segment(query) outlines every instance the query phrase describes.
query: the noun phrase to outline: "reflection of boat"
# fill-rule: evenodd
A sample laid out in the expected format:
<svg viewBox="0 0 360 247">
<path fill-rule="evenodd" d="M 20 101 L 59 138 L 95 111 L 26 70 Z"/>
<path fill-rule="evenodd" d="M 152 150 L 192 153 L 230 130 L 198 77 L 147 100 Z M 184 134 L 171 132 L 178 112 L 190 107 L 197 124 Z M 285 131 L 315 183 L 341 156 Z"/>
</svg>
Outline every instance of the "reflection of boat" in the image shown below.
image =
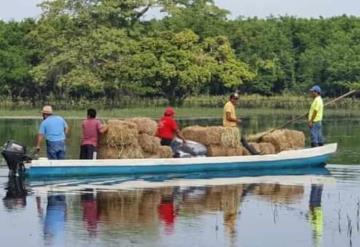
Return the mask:
<svg viewBox="0 0 360 247">
<path fill-rule="evenodd" d="M 45 159 L 35 160 L 25 165 L 27 175 L 31 177 L 42 177 L 77 176 L 135 174 L 153 174 L 176 173 L 210 172 L 217 171 L 230 171 L 245 170 L 282 169 L 287 169 L 313 167 L 320 167 L 325 165 L 331 154 L 335 153 L 337 148 L 337 144 L 331 144 L 320 147 L 297 150 L 285 151 L 278 154 L 266 155 L 219 157 L 176 158 L 170 159 L 139 159 L 107 160 L 49 160 Z"/>
</svg>

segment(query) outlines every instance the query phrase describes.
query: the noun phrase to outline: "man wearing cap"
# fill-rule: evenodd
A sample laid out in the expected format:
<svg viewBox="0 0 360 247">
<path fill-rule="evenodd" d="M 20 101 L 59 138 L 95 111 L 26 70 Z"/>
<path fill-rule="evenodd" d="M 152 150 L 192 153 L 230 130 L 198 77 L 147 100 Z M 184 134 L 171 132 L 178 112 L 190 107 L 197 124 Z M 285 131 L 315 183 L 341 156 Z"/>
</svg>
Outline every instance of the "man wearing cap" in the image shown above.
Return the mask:
<svg viewBox="0 0 360 247">
<path fill-rule="evenodd" d="M 163 117 L 161 118 L 159 122 L 157 131 L 157 135 L 161 140 L 161 145 L 167 146 L 171 146 L 171 145 L 173 141 L 176 136 L 180 138 L 184 143 L 186 142 L 184 137 L 182 136 L 177 124 L 174 118 L 175 116 L 175 112 L 173 108 L 168 106 L 165 110 Z"/>
<path fill-rule="evenodd" d="M 41 112 L 43 117 L 43 120 L 40 125 L 39 131 L 37 136 L 36 147 L 37 151 L 40 151 L 40 146 L 43 139 L 45 138 L 46 142 L 47 150 L 47 155 L 49 159 L 65 159 L 65 139 L 68 132 L 68 126 L 66 122 L 62 117 L 53 115 L 53 110 L 51 106 L 47 105 L 48 106 L 44 106 Z"/>
<path fill-rule="evenodd" d="M 311 146 L 313 147 L 322 146 L 324 143 L 322 134 L 322 130 L 323 108 L 324 108 L 323 101 L 321 95 L 321 89 L 319 86 L 315 85 L 310 90 L 311 95 L 314 100 L 313 101 L 310 108 L 308 116 L 308 126 L 310 130 L 311 142 Z"/>
<path fill-rule="evenodd" d="M 241 123 L 241 120 L 236 118 L 236 114 L 235 107 L 237 103 L 239 97 L 237 93 L 235 93 L 230 95 L 229 101 L 225 104 L 224 108 L 223 117 L 223 126 L 226 127 L 237 127 L 237 125 Z"/>
</svg>

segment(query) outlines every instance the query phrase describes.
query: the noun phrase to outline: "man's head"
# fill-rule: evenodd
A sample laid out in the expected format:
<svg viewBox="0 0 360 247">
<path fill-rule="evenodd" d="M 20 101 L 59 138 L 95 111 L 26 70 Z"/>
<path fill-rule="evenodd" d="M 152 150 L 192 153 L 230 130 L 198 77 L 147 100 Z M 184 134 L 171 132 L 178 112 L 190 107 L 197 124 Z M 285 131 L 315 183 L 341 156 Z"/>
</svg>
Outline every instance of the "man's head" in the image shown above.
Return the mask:
<svg viewBox="0 0 360 247">
<path fill-rule="evenodd" d="M 313 86 L 310 90 L 310 94 L 311 92 L 312 97 L 316 97 L 320 95 L 321 95 L 321 88 L 317 85 Z"/>
<path fill-rule="evenodd" d="M 52 106 L 48 105 L 45 105 L 42 110 L 41 112 L 44 119 L 45 119 L 49 116 L 53 114 L 53 111 Z"/>
<path fill-rule="evenodd" d="M 231 102 L 235 105 L 237 102 L 239 98 L 239 97 L 238 93 L 235 93 L 231 94 L 229 99 L 230 99 Z"/>
<path fill-rule="evenodd" d="M 97 114 L 95 109 L 91 108 L 87 110 L 87 117 L 89 118 L 93 118 L 91 119 L 96 118 L 96 114 Z"/>
<path fill-rule="evenodd" d="M 170 117 L 175 115 L 175 111 L 172 107 L 168 107 L 165 109 L 164 116 L 170 116 Z"/>
</svg>

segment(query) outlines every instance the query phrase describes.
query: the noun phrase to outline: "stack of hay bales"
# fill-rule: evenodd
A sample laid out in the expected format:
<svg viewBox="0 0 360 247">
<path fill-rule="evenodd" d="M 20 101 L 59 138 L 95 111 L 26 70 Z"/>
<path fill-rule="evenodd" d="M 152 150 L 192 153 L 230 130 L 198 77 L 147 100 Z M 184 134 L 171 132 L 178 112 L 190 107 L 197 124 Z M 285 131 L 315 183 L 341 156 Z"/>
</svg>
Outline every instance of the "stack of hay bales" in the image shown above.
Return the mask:
<svg viewBox="0 0 360 247">
<path fill-rule="evenodd" d="M 294 130 L 284 129 L 278 130 L 270 130 L 266 132 L 259 133 L 255 135 L 248 137 L 248 141 L 252 142 L 252 144 L 257 150 L 260 149 L 262 153 L 266 153 L 272 151 L 274 147 L 274 153 L 278 153 L 282 151 L 296 149 L 300 149 L 305 147 L 305 136 L 303 132 Z M 255 143 L 262 145 L 263 149 L 259 148 Z M 273 148 L 268 145 L 271 144 Z"/>
<path fill-rule="evenodd" d="M 183 129 L 182 134 L 186 140 L 190 140 L 201 143 L 207 147 L 208 151 L 208 155 L 213 157 L 218 156 L 239 156 L 244 155 L 244 148 L 240 144 L 240 130 L 237 128 L 226 127 L 216 126 L 205 127 L 201 126 L 191 126 Z"/>
<path fill-rule="evenodd" d="M 157 129 L 157 123 L 153 120 L 149 118 L 134 118 L 126 120 L 109 120 L 107 124 L 109 130 L 101 137 L 98 152 L 98 159 L 127 159 L 156 158 L 171 158 L 173 154 L 170 147 L 160 145 L 160 139 L 154 136 Z"/>
</svg>

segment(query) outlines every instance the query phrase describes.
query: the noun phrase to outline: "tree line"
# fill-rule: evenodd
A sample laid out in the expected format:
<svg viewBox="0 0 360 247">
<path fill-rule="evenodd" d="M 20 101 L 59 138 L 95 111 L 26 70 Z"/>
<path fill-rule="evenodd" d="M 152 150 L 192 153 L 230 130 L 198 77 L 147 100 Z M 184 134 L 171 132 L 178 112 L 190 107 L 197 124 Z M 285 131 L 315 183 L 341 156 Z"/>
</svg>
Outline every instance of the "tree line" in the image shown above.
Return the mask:
<svg viewBox="0 0 360 247">
<path fill-rule="evenodd" d="M 345 91 L 351 83 L 360 81 L 360 18 L 351 16 L 309 19 L 287 16 L 281 17 L 229 19 L 229 12 L 216 6 L 212 0 L 56 0 L 50 1 L 46 0 L 41 3 L 42 13 L 38 19 L 27 19 L 20 21 L 0 22 L 0 96 L 15 101 L 22 100 L 35 102 L 44 102 L 50 99 L 92 100 L 103 99 L 108 103 L 126 97 L 166 98 L 173 105 L 180 105 L 187 96 L 206 95 L 221 95 L 237 90 L 243 93 L 267 95 L 276 95 L 285 93 L 304 94 L 312 84 L 319 84 L 327 96 L 333 96 Z M 156 11 L 161 18 L 153 19 L 146 18 L 148 11 Z"/>
</svg>

